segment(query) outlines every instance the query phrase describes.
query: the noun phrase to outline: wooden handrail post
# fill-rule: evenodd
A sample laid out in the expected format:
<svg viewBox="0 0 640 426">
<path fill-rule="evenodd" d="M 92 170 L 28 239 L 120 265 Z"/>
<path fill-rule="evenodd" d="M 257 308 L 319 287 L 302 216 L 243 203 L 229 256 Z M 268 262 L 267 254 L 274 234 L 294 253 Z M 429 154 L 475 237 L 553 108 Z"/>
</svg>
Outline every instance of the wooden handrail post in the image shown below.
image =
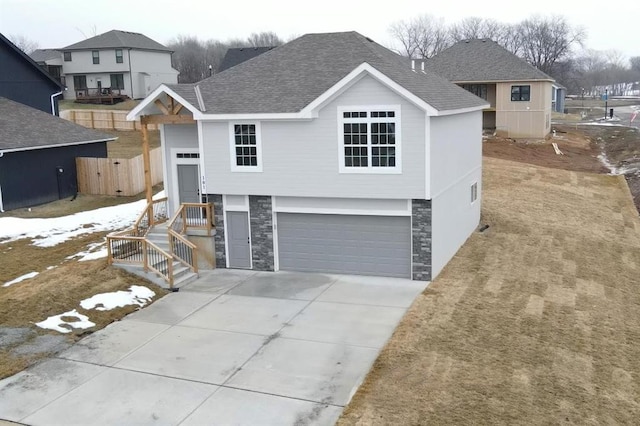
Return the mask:
<svg viewBox="0 0 640 426">
<path fill-rule="evenodd" d="M 142 241 L 143 251 L 143 268 L 145 272 L 148 272 L 148 250 L 147 243 L 146 239 Z"/>
<path fill-rule="evenodd" d="M 152 185 L 150 164 L 149 141 L 147 125 L 146 116 L 142 116 L 141 119 L 141 126 L 143 141 L 142 145 L 144 169 L 145 190 L 146 194 L 147 203 L 150 204 L 152 203 Z M 153 225 L 153 218 L 150 218 L 150 225 Z"/>
<path fill-rule="evenodd" d="M 106 240 L 107 244 L 107 261 L 108 265 L 111 265 L 113 262 L 111 246 L 111 239 L 107 236 Z"/>
</svg>

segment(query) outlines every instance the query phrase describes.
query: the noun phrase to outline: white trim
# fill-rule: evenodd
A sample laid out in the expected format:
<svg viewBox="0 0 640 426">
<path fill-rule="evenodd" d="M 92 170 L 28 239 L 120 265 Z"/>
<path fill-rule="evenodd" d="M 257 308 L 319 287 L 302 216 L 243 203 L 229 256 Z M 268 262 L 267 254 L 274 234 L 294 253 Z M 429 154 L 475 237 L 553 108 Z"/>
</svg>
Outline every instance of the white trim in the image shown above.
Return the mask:
<svg viewBox="0 0 640 426">
<path fill-rule="evenodd" d="M 62 147 L 80 145 L 94 143 L 116 141 L 117 137 L 112 138 L 86 141 L 68 143 L 45 145 L 39 146 L 35 146 L 20 148 L 12 148 L 0 150 L 0 153 L 6 153 L 27 151 L 43 149 Z"/>
<path fill-rule="evenodd" d="M 200 155 L 199 161 L 200 165 L 200 179 L 201 197 L 208 194 L 207 189 L 206 180 L 205 157 L 203 127 L 202 121 L 197 121 L 198 148 Z"/>
<path fill-rule="evenodd" d="M 155 100 L 163 93 L 168 95 L 175 99 L 192 113 L 194 121 L 202 117 L 202 113 L 196 108 L 182 97 L 165 85 L 162 84 L 145 98 L 133 109 L 127 114 L 126 119 L 128 121 L 134 121 L 140 117 L 142 110 L 148 106 L 152 105 Z"/>
<path fill-rule="evenodd" d="M 227 211 L 223 200 L 223 213 L 224 228 L 225 250 L 225 267 L 229 269 L 229 247 L 228 240 Z M 224 196 L 223 194 L 223 198 L 224 200 Z"/>
<path fill-rule="evenodd" d="M 449 110 L 440 111 L 436 114 L 433 115 L 437 116 L 442 116 L 462 114 L 477 111 L 481 111 L 487 108 L 490 108 L 490 105 L 491 104 L 487 103 L 480 106 L 465 108 Z"/>
<path fill-rule="evenodd" d="M 431 199 L 431 172 L 432 168 L 431 161 L 431 136 L 430 129 L 431 119 L 428 114 L 425 113 L 425 199 Z"/>
<path fill-rule="evenodd" d="M 363 209 L 353 208 L 309 207 L 287 206 L 282 206 L 278 205 L 277 200 L 278 197 L 272 197 L 272 207 L 274 214 L 281 213 L 293 213 L 316 214 L 350 215 L 381 216 L 411 216 L 411 199 L 402 200 L 405 202 L 405 209 L 389 210 L 370 208 Z"/>
<path fill-rule="evenodd" d="M 204 112 L 206 109 L 200 89 L 199 85 L 195 85 L 194 89 L 196 96 L 196 97 L 200 110 Z"/>
<path fill-rule="evenodd" d="M 230 164 L 231 172 L 263 172 L 262 142 L 261 131 L 261 121 L 247 121 L 230 121 L 228 125 L 229 133 L 229 142 Z M 236 125 L 255 125 L 256 140 L 257 166 L 238 166 L 236 163 L 236 155 L 235 134 L 234 130 Z"/>
<path fill-rule="evenodd" d="M 273 244 L 274 266 L 274 271 L 279 271 L 279 246 L 278 242 L 277 221 L 277 213 L 275 207 L 276 197 L 272 196 L 271 198 L 272 204 L 272 228 Z"/>
<path fill-rule="evenodd" d="M 54 98 L 63 94 L 63 93 L 64 92 L 60 91 L 56 93 L 55 93 L 50 96 L 51 100 L 51 114 L 55 116 L 56 114 L 54 100 Z"/>
<path fill-rule="evenodd" d="M 350 174 L 402 174 L 402 134 L 401 105 L 357 105 L 355 106 L 337 106 L 338 142 L 338 169 L 339 173 Z M 394 167 L 373 167 L 372 162 L 372 150 L 373 146 L 371 140 L 370 124 L 376 122 L 393 122 L 395 125 L 395 145 L 386 147 L 394 147 L 396 164 Z M 367 135 L 368 167 L 349 167 L 345 166 L 344 145 L 344 130 L 343 126 L 345 122 L 356 123 L 367 123 Z M 373 111 L 393 111 L 395 116 L 392 118 L 387 117 L 373 118 L 368 115 Z M 367 112 L 367 118 L 344 118 L 342 113 L 351 111 Z"/>
<path fill-rule="evenodd" d="M 161 149 L 163 170 L 163 183 L 165 186 L 165 193 L 168 193 L 167 189 L 168 182 L 166 182 L 168 174 L 168 164 L 169 160 L 167 157 L 167 151 L 166 153 L 168 147 L 166 143 L 165 136 L 165 132 L 164 125 L 162 124 L 158 126 L 160 134 Z M 172 204 L 176 200 L 171 200 L 171 197 L 169 197 L 170 217 L 174 214 L 176 210 Z"/>
<path fill-rule="evenodd" d="M 5 212 L 4 209 L 3 200 L 1 184 L 0 186 L 0 213 L 4 213 Z"/>
<path fill-rule="evenodd" d="M 435 115 L 439 112 L 435 108 L 382 73 L 368 63 L 364 62 L 333 86 L 301 110 L 301 114 L 305 114 L 310 115 L 314 110 L 318 109 L 327 102 L 331 101 L 334 97 L 340 93 L 342 89 L 349 84 L 353 84 L 352 80 L 362 78 L 361 74 L 366 73 L 370 75 L 386 86 L 418 107 L 431 115 Z"/>
<path fill-rule="evenodd" d="M 199 148 L 171 148 L 170 151 L 171 156 L 172 184 L 171 196 L 174 201 L 173 203 L 176 210 L 180 204 L 179 194 L 178 165 L 194 165 L 198 166 L 198 176 L 200 176 L 200 160 L 197 158 L 177 158 L 177 154 L 181 152 L 186 153 L 199 153 Z M 200 183 L 200 178 L 198 180 Z"/>
</svg>

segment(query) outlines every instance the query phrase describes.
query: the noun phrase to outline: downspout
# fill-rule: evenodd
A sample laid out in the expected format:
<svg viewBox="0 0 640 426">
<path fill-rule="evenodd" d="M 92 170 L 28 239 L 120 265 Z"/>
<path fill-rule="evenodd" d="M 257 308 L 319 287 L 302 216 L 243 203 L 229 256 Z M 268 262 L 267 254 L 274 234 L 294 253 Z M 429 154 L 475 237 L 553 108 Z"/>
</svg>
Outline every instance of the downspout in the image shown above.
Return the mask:
<svg viewBox="0 0 640 426">
<path fill-rule="evenodd" d="M 4 213 L 5 211 L 4 212 L 3 202 L 2 193 L 1 184 L 0 186 L 0 213 Z M 4 152 L 0 151 L 0 157 L 1 159 L 4 155 Z"/>
<path fill-rule="evenodd" d="M 129 70 L 130 78 L 131 98 L 134 99 L 135 99 L 134 95 L 133 80 L 132 75 L 131 58 L 130 54 L 131 50 L 131 48 L 128 48 L 128 56 Z"/>
<path fill-rule="evenodd" d="M 51 98 L 51 114 L 55 116 L 56 114 L 54 100 L 54 98 L 63 94 L 63 91 L 61 91 L 51 95 L 50 100 Z"/>
</svg>

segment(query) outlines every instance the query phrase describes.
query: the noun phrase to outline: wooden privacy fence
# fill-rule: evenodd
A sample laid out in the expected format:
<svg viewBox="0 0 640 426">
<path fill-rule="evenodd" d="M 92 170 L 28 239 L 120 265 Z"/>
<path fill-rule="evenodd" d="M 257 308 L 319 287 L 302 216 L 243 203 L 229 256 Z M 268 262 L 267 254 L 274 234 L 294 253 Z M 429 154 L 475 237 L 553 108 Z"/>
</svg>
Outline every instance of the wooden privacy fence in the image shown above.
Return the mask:
<svg viewBox="0 0 640 426">
<path fill-rule="evenodd" d="M 127 121 L 126 116 L 129 111 L 111 110 L 86 110 L 64 110 L 60 112 L 60 116 L 65 119 L 73 122 L 84 127 L 95 129 L 120 130 L 141 130 L 141 125 L 139 120 L 133 121 Z M 159 126 L 154 124 L 148 124 L 148 130 L 157 130 Z"/>
<path fill-rule="evenodd" d="M 116 158 L 98 158 L 80 157 L 76 158 L 78 190 L 82 194 L 133 196 L 145 190 L 143 157 L 140 155 L 130 159 Z M 150 151 L 151 176 L 152 186 L 163 181 L 162 170 L 162 156 L 160 147 Z"/>
</svg>

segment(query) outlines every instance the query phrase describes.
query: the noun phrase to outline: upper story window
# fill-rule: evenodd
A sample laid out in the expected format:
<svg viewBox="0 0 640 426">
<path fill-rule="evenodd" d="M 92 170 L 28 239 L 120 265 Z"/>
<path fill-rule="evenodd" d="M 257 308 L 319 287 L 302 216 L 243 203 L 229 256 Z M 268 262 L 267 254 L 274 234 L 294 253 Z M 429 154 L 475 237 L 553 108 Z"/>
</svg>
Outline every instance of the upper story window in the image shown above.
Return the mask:
<svg viewBox="0 0 640 426">
<path fill-rule="evenodd" d="M 231 167 L 232 171 L 262 171 L 261 139 L 259 123 L 233 123 L 230 125 L 231 139 Z"/>
<path fill-rule="evenodd" d="M 339 108 L 338 117 L 340 128 L 340 154 L 339 171 L 347 173 L 401 173 L 400 160 L 400 106 L 377 106 L 375 107 L 357 107 Z"/>
<path fill-rule="evenodd" d="M 511 87 L 511 101 L 530 101 L 530 85 L 515 85 Z"/>
<path fill-rule="evenodd" d="M 116 63 L 123 63 L 123 53 L 122 49 L 116 49 L 115 52 Z"/>
<path fill-rule="evenodd" d="M 68 62 L 72 61 L 72 52 L 64 52 L 63 54 L 63 58 L 65 62 Z"/>
<path fill-rule="evenodd" d="M 464 84 L 463 83 L 462 88 L 485 100 L 488 100 L 487 89 L 488 86 L 485 84 Z"/>
<path fill-rule="evenodd" d="M 100 62 L 99 51 L 97 50 L 93 50 L 92 52 L 92 56 L 93 64 L 99 64 Z"/>
</svg>

